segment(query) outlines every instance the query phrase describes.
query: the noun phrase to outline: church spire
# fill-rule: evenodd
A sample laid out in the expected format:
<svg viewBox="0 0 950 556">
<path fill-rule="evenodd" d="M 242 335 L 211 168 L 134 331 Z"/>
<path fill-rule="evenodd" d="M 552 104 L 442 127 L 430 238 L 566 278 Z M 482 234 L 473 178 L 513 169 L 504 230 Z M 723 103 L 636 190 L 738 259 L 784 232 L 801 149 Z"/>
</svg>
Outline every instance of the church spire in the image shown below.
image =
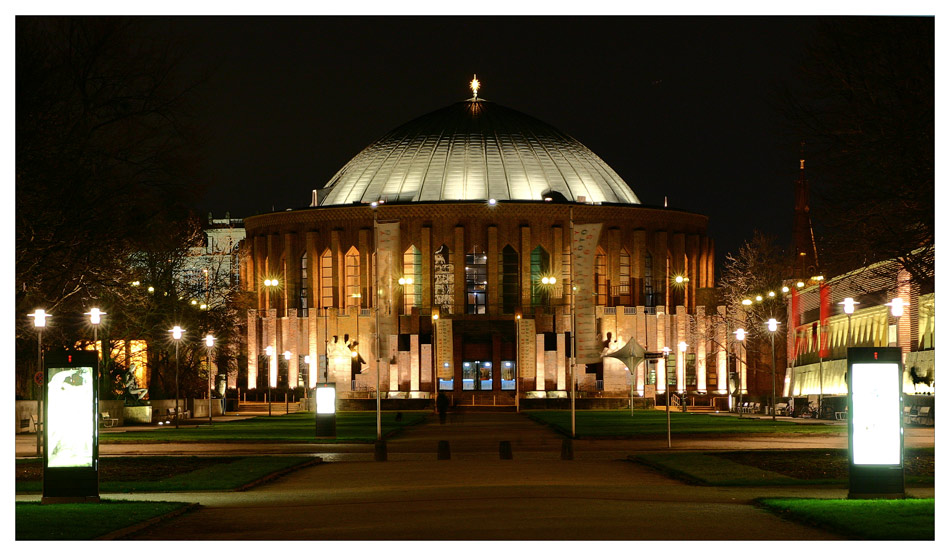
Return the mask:
<svg viewBox="0 0 950 556">
<path fill-rule="evenodd" d="M 795 199 L 793 229 L 793 243 L 795 258 L 795 270 L 801 278 L 806 278 L 818 271 L 818 265 L 817 248 L 810 216 L 809 197 L 809 187 L 805 172 L 805 141 L 802 139 L 800 154 L 800 173 L 799 178 L 795 183 Z"/>
</svg>

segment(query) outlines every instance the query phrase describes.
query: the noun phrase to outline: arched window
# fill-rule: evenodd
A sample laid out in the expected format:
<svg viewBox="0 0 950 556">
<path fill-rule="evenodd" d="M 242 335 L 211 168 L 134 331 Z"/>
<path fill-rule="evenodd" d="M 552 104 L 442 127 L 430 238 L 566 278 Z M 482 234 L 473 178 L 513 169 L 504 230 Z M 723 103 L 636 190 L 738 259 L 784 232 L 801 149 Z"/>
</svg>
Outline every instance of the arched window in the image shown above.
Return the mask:
<svg viewBox="0 0 950 556">
<path fill-rule="evenodd" d="M 305 251 L 300 259 L 299 270 L 299 279 L 298 312 L 298 316 L 303 317 L 308 316 L 309 303 L 308 300 L 308 259 L 307 254 Z"/>
<path fill-rule="evenodd" d="M 452 261 L 452 253 L 446 245 L 442 245 L 433 255 L 433 307 L 439 308 L 439 311 L 445 314 L 452 314 L 454 310 L 454 265 Z"/>
<path fill-rule="evenodd" d="M 622 248 L 619 255 L 619 282 L 618 293 L 620 301 L 619 304 L 625 306 L 629 306 L 632 304 L 631 275 L 631 258 L 629 252 L 624 248 Z"/>
<path fill-rule="evenodd" d="M 508 244 L 503 249 L 501 255 L 501 289 L 502 313 L 509 314 L 515 313 L 519 305 L 519 257 L 517 251 Z"/>
<path fill-rule="evenodd" d="M 644 306 L 646 307 L 655 307 L 656 303 L 653 278 L 653 259 L 651 254 L 647 252 L 644 259 L 644 271 L 643 284 Z"/>
<path fill-rule="evenodd" d="M 542 283 L 542 278 L 550 277 L 550 258 L 547 251 L 539 245 L 531 253 L 531 258 L 530 262 L 532 302 L 533 306 L 548 304 L 550 301 L 552 288 L 555 286 Z"/>
<path fill-rule="evenodd" d="M 594 267 L 595 305 L 607 306 L 607 286 L 606 263 L 606 254 L 600 246 L 596 250 Z"/>
<path fill-rule="evenodd" d="M 422 297 L 422 261 L 421 252 L 411 244 L 404 254 L 402 281 L 401 285 L 403 293 L 403 310 L 404 314 L 411 314 L 411 309 L 421 305 Z"/>
<path fill-rule="evenodd" d="M 334 294 L 332 255 L 331 251 L 327 248 L 321 256 L 321 306 L 325 308 L 334 307 Z"/>
<path fill-rule="evenodd" d="M 487 257 L 484 251 L 476 244 L 466 256 L 466 265 L 465 269 L 466 279 L 466 314 L 485 314 L 487 310 Z"/>
<path fill-rule="evenodd" d="M 345 257 L 345 293 L 346 299 L 345 303 L 346 307 L 356 307 L 360 306 L 360 265 L 359 252 L 355 247 L 351 247 Z"/>
</svg>

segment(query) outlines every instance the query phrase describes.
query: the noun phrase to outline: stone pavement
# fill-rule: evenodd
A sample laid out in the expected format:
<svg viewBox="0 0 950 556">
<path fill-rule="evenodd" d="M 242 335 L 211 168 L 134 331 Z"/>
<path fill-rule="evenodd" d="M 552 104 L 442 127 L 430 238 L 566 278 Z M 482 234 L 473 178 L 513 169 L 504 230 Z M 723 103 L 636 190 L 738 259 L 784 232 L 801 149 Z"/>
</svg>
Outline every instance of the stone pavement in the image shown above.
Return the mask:
<svg viewBox="0 0 950 556">
<path fill-rule="evenodd" d="M 246 492 L 193 493 L 105 494 L 102 499 L 176 500 L 200 503 L 201 508 L 138 533 L 136 539 L 223 540 L 267 539 L 453 540 L 666 540 L 727 539 L 731 540 L 834 539 L 834 535 L 780 519 L 750 503 L 757 497 L 774 496 L 845 498 L 847 489 L 810 487 L 778 488 L 699 487 L 686 485 L 624 459 L 633 451 L 666 449 L 664 437 L 656 447 L 654 441 L 574 441 L 575 460 L 560 460 L 562 436 L 514 413 L 467 413 L 454 415 L 445 426 L 434 417 L 388 442 L 389 462 L 373 462 L 371 445 L 334 446 L 296 445 L 210 445 L 161 445 L 166 453 L 301 453 L 320 453 L 328 463 L 305 468 Z M 712 445 L 732 449 L 750 445 L 761 448 L 788 447 L 789 438 L 677 439 L 674 433 L 674 449 L 704 449 Z M 847 437 L 811 438 L 800 446 L 846 447 Z M 436 457 L 438 440 L 449 440 L 452 459 L 439 461 Z M 512 444 L 513 460 L 500 460 L 497 444 L 504 439 Z M 934 496 L 934 489 L 907 489 L 912 496 Z M 134 453 L 146 444 L 124 448 Z M 16 496 L 17 500 L 38 499 L 34 496 Z M 933 445 L 932 428 L 928 440 Z"/>
</svg>

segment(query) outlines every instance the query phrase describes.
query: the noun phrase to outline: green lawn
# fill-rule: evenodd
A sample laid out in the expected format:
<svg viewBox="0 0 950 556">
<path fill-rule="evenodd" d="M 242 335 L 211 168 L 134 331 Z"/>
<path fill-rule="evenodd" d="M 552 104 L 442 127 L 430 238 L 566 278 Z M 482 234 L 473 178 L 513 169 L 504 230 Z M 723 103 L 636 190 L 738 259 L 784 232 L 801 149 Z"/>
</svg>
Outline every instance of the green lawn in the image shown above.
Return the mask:
<svg viewBox="0 0 950 556">
<path fill-rule="evenodd" d="M 762 506 L 784 518 L 817 527 L 855 539 L 868 540 L 935 540 L 935 499 L 872 500 L 770 498 L 756 501 Z"/>
<path fill-rule="evenodd" d="M 631 460 L 656 469 L 669 476 L 688 483 L 706 486 L 762 486 L 823 485 L 848 486 L 848 450 L 813 449 L 796 450 L 755 450 L 736 452 L 697 452 L 643 453 L 631 456 Z M 935 473 L 933 448 L 905 449 L 905 484 L 909 486 L 933 486 Z"/>
<path fill-rule="evenodd" d="M 670 413 L 671 431 L 672 435 L 685 434 L 720 434 L 724 435 L 741 434 L 847 434 L 847 424 L 801 423 L 752 418 L 742 418 L 729 414 L 684 413 L 676 411 Z M 593 437 L 629 438 L 666 435 L 666 412 L 654 410 L 635 410 L 632 417 L 629 410 L 601 411 L 586 411 L 576 411 L 576 432 L 578 437 Z M 549 425 L 563 434 L 569 435 L 571 430 L 570 412 L 561 410 L 552 411 L 528 411 L 523 413 L 541 423 Z"/>
<path fill-rule="evenodd" d="M 100 458 L 100 492 L 106 493 L 197 491 L 222 491 L 235 490 L 266 477 L 286 471 L 294 467 L 314 462 L 314 458 L 303 456 L 265 456 L 205 458 L 193 457 L 148 456 L 142 457 Z M 16 480 L 16 493 L 42 492 L 42 484 L 40 480 Z M 159 473 L 153 472 L 157 468 L 161 469 Z M 27 464 L 18 461 L 18 466 Z"/>
<path fill-rule="evenodd" d="M 301 412 L 286 415 L 261 416 L 243 420 L 217 423 L 213 425 L 189 425 L 176 429 L 172 426 L 152 430 L 120 432 L 100 432 L 100 443 L 107 444 L 113 443 L 210 442 L 299 442 L 322 443 L 345 442 L 373 442 L 376 438 L 376 412 L 341 412 L 337 414 L 337 439 L 315 439 L 315 417 L 313 412 Z M 395 412 L 382 412 L 382 433 L 384 437 L 392 436 L 405 427 L 415 425 L 424 421 L 430 413 L 425 411 L 413 412 L 401 412 L 399 422 Z"/>
<path fill-rule="evenodd" d="M 99 503 L 83 503 L 42 505 L 38 502 L 17 502 L 15 506 L 16 517 L 15 540 L 84 540 L 93 539 L 184 507 L 189 504 L 178 502 L 150 502 L 104 501 Z"/>
</svg>

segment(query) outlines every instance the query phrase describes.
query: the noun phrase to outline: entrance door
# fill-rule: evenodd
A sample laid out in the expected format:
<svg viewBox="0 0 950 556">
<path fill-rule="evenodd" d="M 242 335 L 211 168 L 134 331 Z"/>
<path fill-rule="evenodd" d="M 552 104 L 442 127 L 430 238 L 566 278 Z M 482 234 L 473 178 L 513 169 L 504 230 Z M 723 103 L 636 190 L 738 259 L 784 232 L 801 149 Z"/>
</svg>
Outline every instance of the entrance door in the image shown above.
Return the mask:
<svg viewBox="0 0 950 556">
<path fill-rule="evenodd" d="M 468 390 L 491 391 L 493 388 L 493 378 L 492 363 L 489 361 L 483 361 L 475 360 L 473 361 L 463 361 L 462 366 L 462 390 Z"/>
</svg>

